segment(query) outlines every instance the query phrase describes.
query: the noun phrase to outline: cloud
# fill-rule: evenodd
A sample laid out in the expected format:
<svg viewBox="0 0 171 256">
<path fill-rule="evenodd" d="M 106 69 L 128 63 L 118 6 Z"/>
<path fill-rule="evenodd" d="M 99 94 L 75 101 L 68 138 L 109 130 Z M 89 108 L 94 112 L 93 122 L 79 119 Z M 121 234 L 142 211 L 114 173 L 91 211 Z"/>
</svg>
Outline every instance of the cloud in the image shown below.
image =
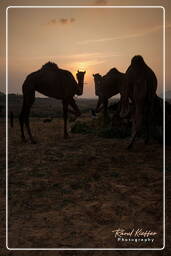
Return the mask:
<svg viewBox="0 0 171 256">
<path fill-rule="evenodd" d="M 144 30 L 144 31 L 131 34 L 118 36 L 116 37 L 103 38 L 95 39 L 91 39 L 79 42 L 77 43 L 79 44 L 83 44 L 96 43 L 100 43 L 116 40 L 121 40 L 133 38 L 142 37 L 150 34 L 154 32 L 156 32 L 162 30 L 162 26 L 158 26 L 154 27 L 150 29 Z"/>
<path fill-rule="evenodd" d="M 48 21 L 45 25 L 56 25 L 57 24 L 57 20 L 56 19 L 52 19 Z"/>
<path fill-rule="evenodd" d="M 75 22 L 75 18 L 71 17 L 72 18 L 66 18 L 54 19 L 54 18 L 48 21 L 49 22 L 45 25 L 58 25 L 59 24 L 63 25 L 70 24 Z"/>
<path fill-rule="evenodd" d="M 70 23 L 71 23 L 75 22 L 75 18 L 70 18 Z"/>
<path fill-rule="evenodd" d="M 65 25 L 66 24 L 68 23 L 68 19 L 66 18 L 61 18 L 59 21 L 60 23 Z"/>
</svg>

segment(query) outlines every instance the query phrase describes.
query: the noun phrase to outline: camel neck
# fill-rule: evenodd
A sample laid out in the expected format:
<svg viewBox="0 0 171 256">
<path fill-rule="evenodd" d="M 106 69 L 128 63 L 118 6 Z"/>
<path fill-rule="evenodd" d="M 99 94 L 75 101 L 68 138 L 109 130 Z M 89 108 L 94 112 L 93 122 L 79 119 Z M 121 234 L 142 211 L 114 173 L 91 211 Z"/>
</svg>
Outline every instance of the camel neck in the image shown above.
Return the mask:
<svg viewBox="0 0 171 256">
<path fill-rule="evenodd" d="M 83 93 L 83 88 L 84 82 L 82 81 L 78 81 L 78 86 L 77 95 L 82 95 Z"/>
</svg>

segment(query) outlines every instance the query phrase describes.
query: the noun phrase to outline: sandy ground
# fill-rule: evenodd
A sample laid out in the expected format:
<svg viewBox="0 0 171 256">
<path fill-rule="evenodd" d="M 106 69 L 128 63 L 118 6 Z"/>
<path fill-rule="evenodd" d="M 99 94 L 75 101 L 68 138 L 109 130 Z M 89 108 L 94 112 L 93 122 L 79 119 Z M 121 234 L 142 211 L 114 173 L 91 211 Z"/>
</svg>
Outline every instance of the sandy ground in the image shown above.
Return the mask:
<svg viewBox="0 0 171 256">
<path fill-rule="evenodd" d="M 9 129 L 9 141 L 8 174 L 9 184 L 8 188 L 9 200 L 9 233 L 9 240 L 8 247 L 13 248 L 125 248 L 138 247 L 161 248 L 163 244 L 163 164 L 162 146 L 155 141 L 146 147 L 140 139 L 130 152 L 126 148 L 128 139 L 111 139 L 101 138 L 91 134 L 71 134 L 68 140 L 63 140 L 63 122 L 59 118 L 50 123 L 43 123 L 42 119 L 32 119 L 33 132 L 38 141 L 35 145 L 28 143 L 24 144 L 20 141 L 18 124 Z M 150 230 L 158 233 L 153 243 L 136 242 L 118 242 L 114 236 L 113 229 L 122 228 L 128 230 L 137 229 Z M 38 251 L 34 252 L 8 251 L 4 248 L 1 255 L 64 255 L 66 252 Z M 166 169 L 167 181 L 171 180 L 171 148 L 167 147 L 166 152 Z M 4 124 L 1 119 L 1 132 L 2 136 L 1 145 L 2 153 L 1 162 L 5 168 L 5 156 L 4 151 L 5 141 Z M 3 186 L 1 217 L 2 223 L 5 223 L 4 207 L 5 201 L 5 187 Z M 88 255 L 107 255 L 106 251 L 89 251 L 81 253 Z M 119 255 L 142 254 L 141 250 L 136 252 L 127 251 L 114 251 Z M 148 252 L 144 255 L 164 255 L 160 252 Z M 72 251 L 65 254 L 74 255 L 80 255 L 80 252 Z M 5 232 L 2 232 L 2 244 L 4 247 Z M 5 178 L 3 174 L 2 182 L 4 186 Z"/>
</svg>

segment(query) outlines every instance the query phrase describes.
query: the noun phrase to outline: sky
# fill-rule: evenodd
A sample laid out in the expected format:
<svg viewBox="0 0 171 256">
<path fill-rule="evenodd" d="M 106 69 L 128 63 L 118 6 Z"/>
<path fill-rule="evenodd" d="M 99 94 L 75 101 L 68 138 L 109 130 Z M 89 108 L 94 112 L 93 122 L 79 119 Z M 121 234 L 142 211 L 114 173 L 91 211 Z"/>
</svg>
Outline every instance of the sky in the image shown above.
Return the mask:
<svg viewBox="0 0 171 256">
<path fill-rule="evenodd" d="M 146 63 L 152 68 L 156 75 L 158 80 L 158 94 L 162 93 L 163 83 L 163 8 L 79 8 L 8 8 L 8 48 L 9 88 L 9 92 L 21 94 L 22 90 L 22 83 L 28 74 L 41 68 L 42 65 L 49 61 L 57 63 L 60 68 L 68 70 L 72 72 L 75 77 L 77 70 L 86 70 L 84 92 L 83 97 L 89 98 L 95 97 L 94 88 L 94 83 L 92 74 L 99 73 L 103 75 L 107 73 L 111 68 L 115 67 L 121 72 L 125 72 L 128 67 L 133 56 L 139 54 L 143 56 Z M 91 0 L 91 5 L 102 5 L 106 6 L 110 3 L 104 0 L 100 0 L 93 3 Z M 166 90 L 170 90 L 170 77 L 168 76 L 166 80 Z M 170 33 L 170 24 L 168 21 L 166 28 Z M 3 53 L 0 57 L 4 58 Z"/>
</svg>

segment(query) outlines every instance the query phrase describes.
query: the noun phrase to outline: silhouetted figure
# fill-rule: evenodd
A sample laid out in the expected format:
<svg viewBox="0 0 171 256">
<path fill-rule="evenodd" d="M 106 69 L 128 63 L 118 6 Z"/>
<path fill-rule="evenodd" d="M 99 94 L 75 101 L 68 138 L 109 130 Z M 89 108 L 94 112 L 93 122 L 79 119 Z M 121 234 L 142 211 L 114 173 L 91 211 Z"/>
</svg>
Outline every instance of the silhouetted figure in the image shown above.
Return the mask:
<svg viewBox="0 0 171 256">
<path fill-rule="evenodd" d="M 10 113 L 10 125 L 13 129 L 14 125 L 14 116 L 12 110 Z"/>
<path fill-rule="evenodd" d="M 152 116 L 152 111 L 153 107 L 154 99 L 156 95 L 157 85 L 157 79 L 154 72 L 147 65 L 142 57 L 138 55 L 133 57 L 131 61 L 131 64 L 126 71 L 127 85 L 125 89 L 124 95 L 122 99 L 121 117 L 126 117 L 130 112 L 130 106 L 129 101 L 133 102 L 132 103 L 133 108 L 132 115 L 132 134 L 131 141 L 128 148 L 131 148 L 138 134 L 144 125 L 146 128 L 146 134 L 145 143 L 148 143 L 149 139 L 150 120 Z"/>
<path fill-rule="evenodd" d="M 76 75 L 78 82 L 78 84 L 70 71 L 59 69 L 55 63 L 49 62 L 43 65 L 41 69 L 28 75 L 24 83 L 22 88 L 23 92 L 23 104 L 19 119 L 21 128 L 21 136 L 23 141 L 25 141 L 24 128 L 25 123 L 27 130 L 29 136 L 32 143 L 35 143 L 35 139 L 34 141 L 29 124 L 29 117 L 30 109 L 35 99 L 35 90 L 49 97 L 53 97 L 53 98 L 62 100 L 63 106 L 64 128 L 64 137 L 66 138 L 68 137 L 67 128 L 68 106 L 69 104 L 73 108 L 75 115 L 78 116 L 81 114 L 79 109 L 73 97 L 75 94 L 82 95 L 83 91 L 84 78 L 85 72 L 78 71 Z"/>
<path fill-rule="evenodd" d="M 104 114 L 106 114 L 107 113 L 108 99 L 117 94 L 120 93 L 122 97 L 122 95 L 124 90 L 125 82 L 125 74 L 120 72 L 115 68 L 112 68 L 106 75 L 102 76 L 99 74 L 93 74 L 94 78 L 95 86 L 95 94 L 99 97 L 95 111 L 98 112 L 102 110 L 104 107 Z"/>
</svg>

